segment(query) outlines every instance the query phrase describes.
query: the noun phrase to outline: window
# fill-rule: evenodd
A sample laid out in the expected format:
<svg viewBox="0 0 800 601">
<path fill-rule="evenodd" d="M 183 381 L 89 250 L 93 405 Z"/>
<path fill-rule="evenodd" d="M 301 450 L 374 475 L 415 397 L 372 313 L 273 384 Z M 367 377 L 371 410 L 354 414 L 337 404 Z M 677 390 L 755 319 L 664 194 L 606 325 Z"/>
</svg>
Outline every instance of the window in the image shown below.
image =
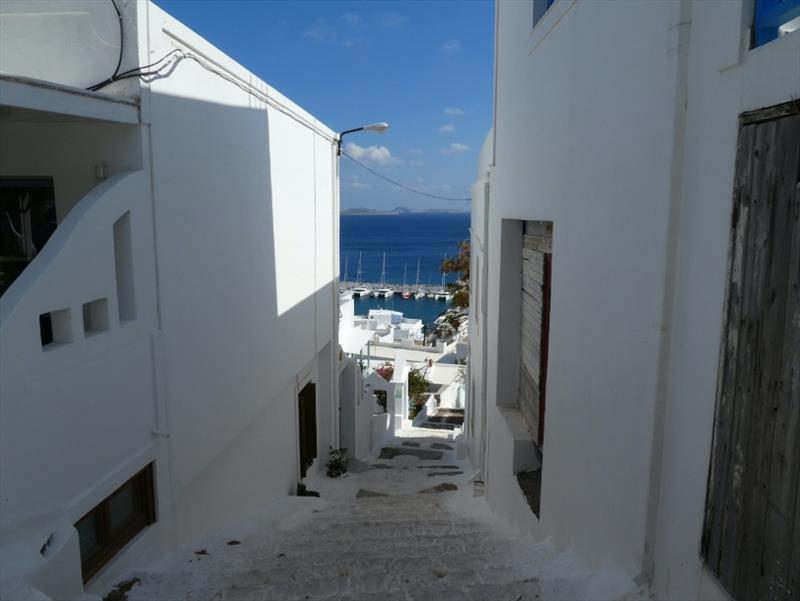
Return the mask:
<svg viewBox="0 0 800 601">
<path fill-rule="evenodd" d="M 521 300 L 518 405 L 522 418 L 533 437 L 534 452 L 539 466 L 516 474 L 518 482 L 534 514 L 539 517 L 541 489 L 541 472 L 543 453 L 547 371 L 548 359 L 552 257 L 552 222 L 528 221 L 523 223 L 521 257 L 522 266 L 520 296 Z"/>
<path fill-rule="evenodd" d="M 53 179 L 48 177 L 27 178 L 15 177 L 0 177 L 0 296 L 4 293 L 43 247 L 56 228 L 56 216 Z"/>
<path fill-rule="evenodd" d="M 758 47 L 794 30 L 800 29 L 800 0 L 755 0 L 752 42 L 752 47 Z"/>
<path fill-rule="evenodd" d="M 124 484 L 79 520 L 75 525 L 79 538 L 81 562 L 84 583 L 86 582 L 106 564 L 137 534 L 150 524 L 155 523 L 155 506 L 153 476 L 153 464 L 151 463 Z"/>
<path fill-rule="evenodd" d="M 40 334 L 42 348 L 46 350 L 59 347 L 72 341 L 71 310 L 67 308 L 46 313 L 40 314 L 39 318 Z"/>
<path fill-rule="evenodd" d="M 555 0 L 533 0 L 533 25 L 534 27 L 552 5 L 554 4 Z"/>
</svg>

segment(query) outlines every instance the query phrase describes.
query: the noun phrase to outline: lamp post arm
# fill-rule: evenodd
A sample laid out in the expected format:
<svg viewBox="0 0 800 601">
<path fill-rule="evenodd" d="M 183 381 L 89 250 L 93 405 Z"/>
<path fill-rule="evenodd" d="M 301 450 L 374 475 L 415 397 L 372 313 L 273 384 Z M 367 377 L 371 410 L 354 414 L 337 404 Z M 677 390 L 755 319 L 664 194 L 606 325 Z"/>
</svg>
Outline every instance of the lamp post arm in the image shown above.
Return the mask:
<svg viewBox="0 0 800 601">
<path fill-rule="evenodd" d="M 341 149 L 342 139 L 345 135 L 357 132 L 362 131 L 366 128 L 364 126 L 356 128 L 349 129 L 339 133 L 337 140 L 337 156 L 341 156 Z"/>
</svg>

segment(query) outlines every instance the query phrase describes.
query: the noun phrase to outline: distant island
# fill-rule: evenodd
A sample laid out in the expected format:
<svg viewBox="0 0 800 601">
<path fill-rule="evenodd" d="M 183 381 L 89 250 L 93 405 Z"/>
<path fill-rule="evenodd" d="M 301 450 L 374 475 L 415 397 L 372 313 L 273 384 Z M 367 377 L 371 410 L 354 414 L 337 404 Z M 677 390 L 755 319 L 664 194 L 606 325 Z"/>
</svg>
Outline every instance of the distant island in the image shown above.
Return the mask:
<svg viewBox="0 0 800 601">
<path fill-rule="evenodd" d="M 358 208 L 341 209 L 341 215 L 393 215 L 416 214 L 458 214 L 469 213 L 469 211 L 454 209 L 434 209 L 414 210 L 404 207 L 399 207 L 389 210 L 381 210 L 372 208 L 356 207 Z"/>
</svg>

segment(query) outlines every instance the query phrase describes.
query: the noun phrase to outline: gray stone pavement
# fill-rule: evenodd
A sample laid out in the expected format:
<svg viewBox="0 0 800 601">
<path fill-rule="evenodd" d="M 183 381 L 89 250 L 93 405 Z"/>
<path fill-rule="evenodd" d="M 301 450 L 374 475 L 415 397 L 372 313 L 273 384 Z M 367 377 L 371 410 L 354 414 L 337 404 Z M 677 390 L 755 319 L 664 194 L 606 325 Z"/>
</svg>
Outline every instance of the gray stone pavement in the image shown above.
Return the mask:
<svg viewBox="0 0 800 601">
<path fill-rule="evenodd" d="M 542 598 L 582 598 L 593 574 L 577 571 L 574 579 L 545 568 L 555 555 L 548 546 L 512 534 L 490 515 L 483 499 L 475 496 L 468 480 L 471 468 L 456 457 L 456 444 L 451 442 L 440 460 L 428 461 L 412 455 L 394 455 L 356 473 L 334 480 L 319 476 L 308 483 L 310 489 L 319 490 L 322 498 L 293 498 L 297 503 L 288 517 L 237 527 L 154 566 L 130 576 L 139 579 L 128 594 L 129 601 L 179 599 L 196 601 L 311 600 L 440 600 L 532 601 Z M 403 440 L 419 442 L 419 450 L 447 440 L 445 433 L 416 431 Z M 456 474 L 441 474 L 443 466 L 458 468 Z M 409 449 L 397 440 L 391 448 Z"/>
</svg>

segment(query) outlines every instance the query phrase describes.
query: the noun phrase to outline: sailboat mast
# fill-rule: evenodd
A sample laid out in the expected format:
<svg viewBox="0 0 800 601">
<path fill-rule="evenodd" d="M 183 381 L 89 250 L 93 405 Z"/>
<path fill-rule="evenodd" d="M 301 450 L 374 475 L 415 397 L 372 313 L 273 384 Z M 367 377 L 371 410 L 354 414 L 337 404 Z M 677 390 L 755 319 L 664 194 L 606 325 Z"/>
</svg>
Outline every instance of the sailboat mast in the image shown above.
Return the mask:
<svg viewBox="0 0 800 601">
<path fill-rule="evenodd" d="M 360 250 L 359 255 L 357 270 L 357 272 L 356 283 L 357 287 L 360 282 L 360 280 L 362 272 L 362 254 Z"/>
<path fill-rule="evenodd" d="M 404 265 L 404 270 L 403 281 L 402 286 L 405 287 L 406 285 L 407 267 L 407 262 L 405 262 Z"/>
<path fill-rule="evenodd" d="M 381 280 L 381 287 L 384 287 L 385 281 L 386 259 L 386 254 L 384 250 L 383 257 L 382 265 Z"/>
<path fill-rule="evenodd" d="M 346 254 L 345 257 L 344 279 L 345 283 L 348 279 L 348 269 L 349 255 Z"/>
<path fill-rule="evenodd" d="M 420 259 L 418 256 L 418 264 L 416 278 L 416 287 L 419 288 L 420 267 Z"/>
</svg>

